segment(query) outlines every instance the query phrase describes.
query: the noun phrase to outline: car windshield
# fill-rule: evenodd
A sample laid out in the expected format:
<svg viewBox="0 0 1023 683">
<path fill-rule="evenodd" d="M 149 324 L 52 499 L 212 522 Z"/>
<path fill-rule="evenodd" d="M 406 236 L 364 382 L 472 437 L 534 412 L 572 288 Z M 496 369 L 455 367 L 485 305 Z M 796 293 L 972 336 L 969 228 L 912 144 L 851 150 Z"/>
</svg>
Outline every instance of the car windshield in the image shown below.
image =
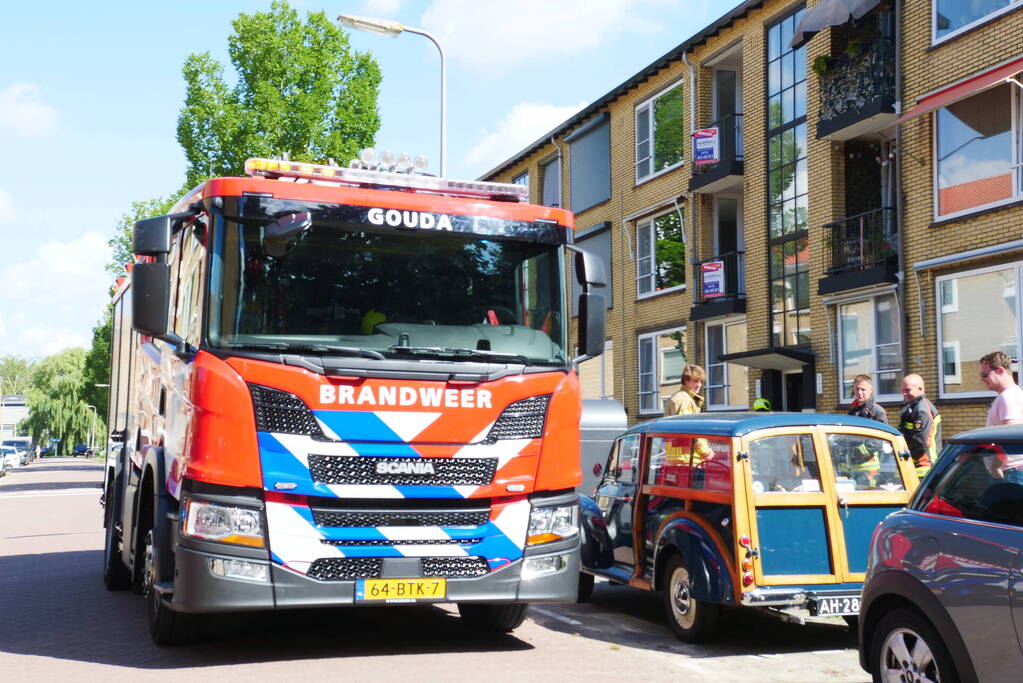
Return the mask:
<svg viewBox="0 0 1023 683">
<path fill-rule="evenodd" d="M 269 240 L 262 223 L 218 221 L 211 281 L 212 301 L 208 331 L 208 342 L 217 347 L 364 356 L 370 358 L 437 359 L 564 365 L 567 342 L 563 317 L 562 260 L 559 246 L 520 240 L 483 238 L 467 233 L 398 230 L 345 222 L 317 223 L 281 242 Z"/>
</svg>

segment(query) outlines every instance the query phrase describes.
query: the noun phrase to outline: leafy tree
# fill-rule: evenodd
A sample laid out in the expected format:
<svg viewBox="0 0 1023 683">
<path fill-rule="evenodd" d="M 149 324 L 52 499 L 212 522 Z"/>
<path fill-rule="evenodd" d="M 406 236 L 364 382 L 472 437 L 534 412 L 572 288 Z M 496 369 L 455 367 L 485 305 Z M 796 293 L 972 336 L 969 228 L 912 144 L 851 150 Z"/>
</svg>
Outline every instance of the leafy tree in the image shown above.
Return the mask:
<svg viewBox="0 0 1023 683">
<path fill-rule="evenodd" d="M 107 242 L 111 249 L 112 258 L 105 268 L 115 278 L 125 274 L 125 264 L 134 262 L 134 254 L 132 248 L 132 232 L 135 222 L 143 219 L 161 215 L 168 213 L 175 202 L 174 198 L 165 198 L 158 197 L 132 203 L 128 212 L 122 215 L 118 222 L 115 235 Z"/>
<path fill-rule="evenodd" d="M 376 101 L 381 77 L 379 67 L 369 54 L 352 50 L 347 35 L 322 12 L 307 12 L 305 23 L 285 1 L 275 0 L 269 12 L 242 14 L 233 22 L 234 32 L 229 38 L 229 55 L 237 78 L 233 88 L 224 80 L 224 67 L 207 52 L 188 56 L 182 71 L 186 82 L 186 101 L 178 120 L 177 136 L 187 158 L 187 187 L 193 186 L 214 175 L 241 175 L 246 157 L 288 154 L 292 160 L 324 161 L 330 158 L 343 162 L 356 156 L 360 149 L 372 145 L 380 123 Z"/>
<path fill-rule="evenodd" d="M 0 376 L 2 383 L 0 390 L 4 394 L 24 394 L 31 385 L 32 361 L 17 356 L 9 355 L 0 358 Z"/>
<path fill-rule="evenodd" d="M 82 392 L 83 400 L 87 403 L 95 406 L 100 418 L 107 415 L 109 391 L 109 387 L 97 387 L 96 384 L 108 384 L 110 380 L 110 373 L 112 326 L 112 306 L 107 306 L 104 316 L 100 322 L 93 328 L 92 344 L 86 355 L 83 371 L 83 378 L 84 384 Z"/>
<path fill-rule="evenodd" d="M 81 348 L 72 348 L 46 358 L 36 364 L 33 372 L 32 385 L 26 393 L 26 402 L 30 412 L 29 416 L 20 427 L 28 430 L 37 443 L 52 437 L 61 439 L 57 450 L 61 453 L 68 453 L 74 444 L 87 442 L 93 416 L 82 395 L 86 351 Z M 97 433 L 101 426 L 97 419 Z"/>
</svg>

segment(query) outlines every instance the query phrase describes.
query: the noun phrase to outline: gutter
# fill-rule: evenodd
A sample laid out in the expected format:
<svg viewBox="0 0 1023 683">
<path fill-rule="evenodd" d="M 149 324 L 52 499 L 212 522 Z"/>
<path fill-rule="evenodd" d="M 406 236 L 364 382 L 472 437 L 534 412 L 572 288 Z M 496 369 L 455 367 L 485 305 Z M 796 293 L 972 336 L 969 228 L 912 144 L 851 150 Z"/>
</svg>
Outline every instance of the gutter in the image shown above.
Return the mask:
<svg viewBox="0 0 1023 683">
<path fill-rule="evenodd" d="M 693 135 L 696 128 L 696 68 L 689 60 L 687 51 L 683 51 L 681 55 L 682 62 L 687 66 L 690 75 L 689 82 L 690 105 L 689 110 L 689 143 L 691 156 L 690 161 L 691 174 L 694 170 Z M 699 196 L 694 192 L 691 203 L 691 213 L 692 239 L 688 247 L 690 263 L 693 267 L 691 271 L 693 279 L 695 277 L 695 268 L 698 261 L 697 255 L 699 246 L 697 225 Z M 689 286 L 692 307 L 696 305 L 697 299 L 695 286 Z M 683 240 L 685 233 L 685 228 L 683 224 Z M 678 205 L 676 200 L 676 210 L 678 210 Z M 681 211 L 678 212 L 681 218 Z"/>
</svg>

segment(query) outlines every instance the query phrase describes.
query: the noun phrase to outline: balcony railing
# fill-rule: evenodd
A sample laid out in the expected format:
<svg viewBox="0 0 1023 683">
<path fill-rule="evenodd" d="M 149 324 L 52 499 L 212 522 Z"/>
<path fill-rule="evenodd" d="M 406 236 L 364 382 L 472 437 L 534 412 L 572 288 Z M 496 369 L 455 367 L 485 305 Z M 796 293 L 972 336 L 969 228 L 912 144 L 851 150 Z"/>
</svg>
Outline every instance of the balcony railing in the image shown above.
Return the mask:
<svg viewBox="0 0 1023 683">
<path fill-rule="evenodd" d="M 713 123 L 707 128 L 718 128 L 719 152 L 719 159 L 718 163 L 696 165 L 694 171 L 697 174 L 705 173 L 724 165 L 737 161 L 743 161 L 743 113 L 736 113 L 724 116 Z"/>
<path fill-rule="evenodd" d="M 894 102 L 894 59 L 895 53 L 892 38 L 878 37 L 855 54 L 844 53 L 830 58 L 827 69 L 820 76 L 819 81 L 821 100 L 821 110 L 820 115 L 821 127 L 835 127 L 827 125 L 839 119 L 858 119 L 857 114 L 862 114 L 863 118 L 876 114 L 879 103 L 884 104 Z"/>
<path fill-rule="evenodd" d="M 726 299 L 732 299 L 745 296 L 744 251 L 739 251 L 722 254 L 694 264 L 694 277 L 696 300 L 698 304 L 709 303 Z"/>
<path fill-rule="evenodd" d="M 879 265 L 893 259 L 896 255 L 897 239 L 895 212 L 893 208 L 882 208 L 855 215 L 823 226 L 829 231 L 827 238 L 831 246 L 832 258 L 828 274 L 832 275 Z"/>
</svg>

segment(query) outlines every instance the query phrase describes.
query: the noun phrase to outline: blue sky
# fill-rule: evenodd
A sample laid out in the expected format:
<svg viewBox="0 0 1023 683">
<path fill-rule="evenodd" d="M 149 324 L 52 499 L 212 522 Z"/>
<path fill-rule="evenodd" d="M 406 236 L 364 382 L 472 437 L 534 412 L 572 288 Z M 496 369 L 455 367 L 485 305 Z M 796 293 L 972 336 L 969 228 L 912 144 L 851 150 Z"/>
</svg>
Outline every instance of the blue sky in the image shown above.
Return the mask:
<svg viewBox="0 0 1023 683">
<path fill-rule="evenodd" d="M 144 3 L 57 1 L 43 4 L 7 2 L 0 11 L 0 40 L 5 52 L 0 77 L 0 223 L 0 353 L 39 358 L 72 346 L 89 347 L 92 327 L 101 316 L 111 282 L 103 267 L 110 258 L 106 243 L 131 202 L 169 194 L 182 184 L 185 163 L 174 133 L 184 93 L 181 67 L 188 54 L 209 51 L 230 69 L 225 47 L 236 15 L 269 9 L 270 0 L 181 0 Z M 738 0 L 342 0 L 291 0 L 297 9 L 389 18 L 432 32 L 443 43 L 447 58 L 448 102 L 447 172 L 452 177 L 478 177 L 738 4 Z M 428 155 L 434 173 L 439 167 L 439 62 L 435 47 L 423 37 L 407 34 L 394 38 L 356 32 L 350 36 L 355 49 L 372 51 L 384 74 L 379 103 L 382 120 L 376 148 Z"/>
</svg>

